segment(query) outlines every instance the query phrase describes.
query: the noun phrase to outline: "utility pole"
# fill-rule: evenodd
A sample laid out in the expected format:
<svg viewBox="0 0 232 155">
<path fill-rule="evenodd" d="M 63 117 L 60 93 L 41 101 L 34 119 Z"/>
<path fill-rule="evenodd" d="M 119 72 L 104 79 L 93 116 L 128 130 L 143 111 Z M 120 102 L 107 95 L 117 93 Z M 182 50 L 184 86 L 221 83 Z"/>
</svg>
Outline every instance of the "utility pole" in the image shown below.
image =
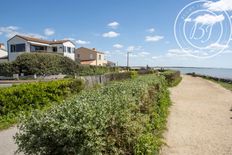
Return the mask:
<svg viewBox="0 0 232 155">
<path fill-rule="evenodd" d="M 132 52 L 127 52 L 127 67 L 129 70 L 129 54 Z"/>
</svg>

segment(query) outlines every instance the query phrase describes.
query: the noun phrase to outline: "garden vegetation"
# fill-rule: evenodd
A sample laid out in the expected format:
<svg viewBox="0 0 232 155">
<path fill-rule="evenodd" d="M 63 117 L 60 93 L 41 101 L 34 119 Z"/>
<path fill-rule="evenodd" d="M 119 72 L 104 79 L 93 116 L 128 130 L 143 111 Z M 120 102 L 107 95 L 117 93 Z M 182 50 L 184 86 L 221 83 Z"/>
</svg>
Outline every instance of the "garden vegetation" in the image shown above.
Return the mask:
<svg viewBox="0 0 232 155">
<path fill-rule="evenodd" d="M 26 154 L 39 154 L 43 155 L 54 154 L 62 154 L 66 155 L 75 154 L 124 154 L 142 154 L 151 155 L 158 154 L 161 145 L 163 144 L 162 139 L 162 133 L 165 128 L 166 119 L 168 114 L 168 108 L 170 104 L 169 94 L 166 81 L 164 77 L 153 74 L 151 75 L 142 76 L 121 82 L 115 82 L 91 91 L 83 91 L 78 95 L 69 100 L 61 104 L 57 104 L 46 111 L 36 111 L 28 117 L 22 117 L 19 127 L 19 131 L 15 138 L 19 148 L 17 152 L 23 152 Z"/>
<path fill-rule="evenodd" d="M 0 76 L 7 76 L 9 77 L 14 75 L 12 74 L 18 74 L 22 73 L 25 75 L 33 75 L 35 74 L 40 76 L 41 75 L 56 75 L 61 74 L 70 75 L 74 75 L 74 74 L 82 76 L 89 75 L 99 75 L 111 72 L 115 72 L 119 69 L 116 67 L 93 66 L 91 66 L 81 65 L 69 58 L 58 54 L 44 53 L 26 53 L 17 57 L 16 61 L 10 62 L 0 63 Z"/>
<path fill-rule="evenodd" d="M 172 87 L 176 86 L 181 82 L 182 78 L 180 74 L 181 74 L 180 71 L 170 70 L 164 70 L 159 73 L 164 76 L 168 84 L 168 86 Z"/>
<path fill-rule="evenodd" d="M 65 79 L 67 80 L 59 80 L 47 82 L 37 82 L 25 84 L 15 85 L 11 87 L 7 88 L 1 88 L 0 91 L 0 129 L 6 128 L 15 123 L 19 114 L 19 113 L 24 112 L 28 113 L 32 111 L 34 109 L 42 109 L 51 105 L 55 102 L 56 103 L 61 102 L 66 98 L 72 94 L 75 94 L 79 92 L 84 88 L 84 83 L 80 80 L 75 79 L 77 80 Z"/>
</svg>

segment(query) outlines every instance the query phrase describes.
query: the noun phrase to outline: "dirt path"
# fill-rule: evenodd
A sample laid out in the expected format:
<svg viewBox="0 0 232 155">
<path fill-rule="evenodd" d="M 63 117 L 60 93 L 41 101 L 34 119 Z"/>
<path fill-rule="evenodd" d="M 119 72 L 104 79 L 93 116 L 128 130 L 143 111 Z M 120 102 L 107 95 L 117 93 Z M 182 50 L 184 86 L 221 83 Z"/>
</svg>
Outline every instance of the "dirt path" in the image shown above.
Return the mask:
<svg viewBox="0 0 232 155">
<path fill-rule="evenodd" d="M 17 131 L 17 128 L 16 127 L 12 127 L 12 128 L 5 130 L 1 131 L 0 134 L 0 155 L 13 155 L 14 153 L 17 149 L 17 145 L 13 143 L 15 142 L 14 141 L 13 137 Z"/>
<path fill-rule="evenodd" d="M 230 111 L 232 104 L 232 92 L 231 92 L 212 82 L 198 78 L 194 78 L 189 76 L 183 76 L 183 80 L 180 85 L 176 87 L 171 89 L 171 96 L 173 103 L 173 105 L 170 110 L 171 110 L 168 121 L 168 129 L 165 135 L 167 146 L 165 146 L 161 152 L 162 155 L 232 155 L 232 112 Z"/>
</svg>

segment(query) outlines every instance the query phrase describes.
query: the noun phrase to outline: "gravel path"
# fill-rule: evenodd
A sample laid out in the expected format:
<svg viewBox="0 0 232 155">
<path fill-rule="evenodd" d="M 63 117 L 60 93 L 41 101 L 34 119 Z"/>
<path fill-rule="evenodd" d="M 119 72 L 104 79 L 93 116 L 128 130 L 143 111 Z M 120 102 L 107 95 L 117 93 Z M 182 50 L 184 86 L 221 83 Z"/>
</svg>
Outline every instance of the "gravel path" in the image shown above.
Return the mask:
<svg viewBox="0 0 232 155">
<path fill-rule="evenodd" d="M 219 85 L 209 81 L 200 78 L 196 78 L 188 76 L 183 76 L 183 79 L 180 85 L 176 87 L 171 89 L 171 97 L 173 102 L 173 106 L 171 107 L 168 122 L 168 129 L 165 135 L 167 146 L 163 147 L 160 155 L 232 155 L 232 113 L 230 110 L 232 106 L 232 92 L 229 91 L 223 88 Z"/>
<path fill-rule="evenodd" d="M 1 131 L 0 134 L 0 155 L 13 155 L 17 148 L 17 145 L 15 144 L 14 143 L 13 137 L 17 131 L 17 128 L 16 127 L 12 127 L 12 128 L 5 130 Z"/>
</svg>

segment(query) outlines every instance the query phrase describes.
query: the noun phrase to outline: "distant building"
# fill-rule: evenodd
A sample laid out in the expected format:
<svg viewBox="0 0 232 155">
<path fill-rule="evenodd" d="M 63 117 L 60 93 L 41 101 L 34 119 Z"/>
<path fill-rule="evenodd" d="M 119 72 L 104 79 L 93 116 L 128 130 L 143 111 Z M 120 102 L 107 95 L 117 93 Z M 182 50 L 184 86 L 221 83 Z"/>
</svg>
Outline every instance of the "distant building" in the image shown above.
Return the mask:
<svg viewBox="0 0 232 155">
<path fill-rule="evenodd" d="M 8 60 L 8 54 L 3 43 L 0 43 L 0 62 L 7 62 Z"/>
<path fill-rule="evenodd" d="M 81 64 L 86 65 L 102 66 L 106 66 L 107 65 L 107 61 L 105 59 L 105 54 L 102 52 L 96 50 L 95 48 L 91 49 L 83 47 L 76 49 L 75 54 L 76 60 L 80 61 Z"/>
<path fill-rule="evenodd" d="M 62 55 L 70 58 L 73 60 L 75 60 L 75 44 L 69 40 L 56 40 L 52 41 L 44 40 L 26 36 L 16 35 L 7 41 L 7 45 L 8 57 L 9 61 L 14 61 L 20 54 L 34 52 L 45 52 L 61 54 Z"/>
<path fill-rule="evenodd" d="M 117 66 L 115 65 L 117 64 L 111 61 L 107 61 L 107 66 L 113 67 Z"/>
</svg>

